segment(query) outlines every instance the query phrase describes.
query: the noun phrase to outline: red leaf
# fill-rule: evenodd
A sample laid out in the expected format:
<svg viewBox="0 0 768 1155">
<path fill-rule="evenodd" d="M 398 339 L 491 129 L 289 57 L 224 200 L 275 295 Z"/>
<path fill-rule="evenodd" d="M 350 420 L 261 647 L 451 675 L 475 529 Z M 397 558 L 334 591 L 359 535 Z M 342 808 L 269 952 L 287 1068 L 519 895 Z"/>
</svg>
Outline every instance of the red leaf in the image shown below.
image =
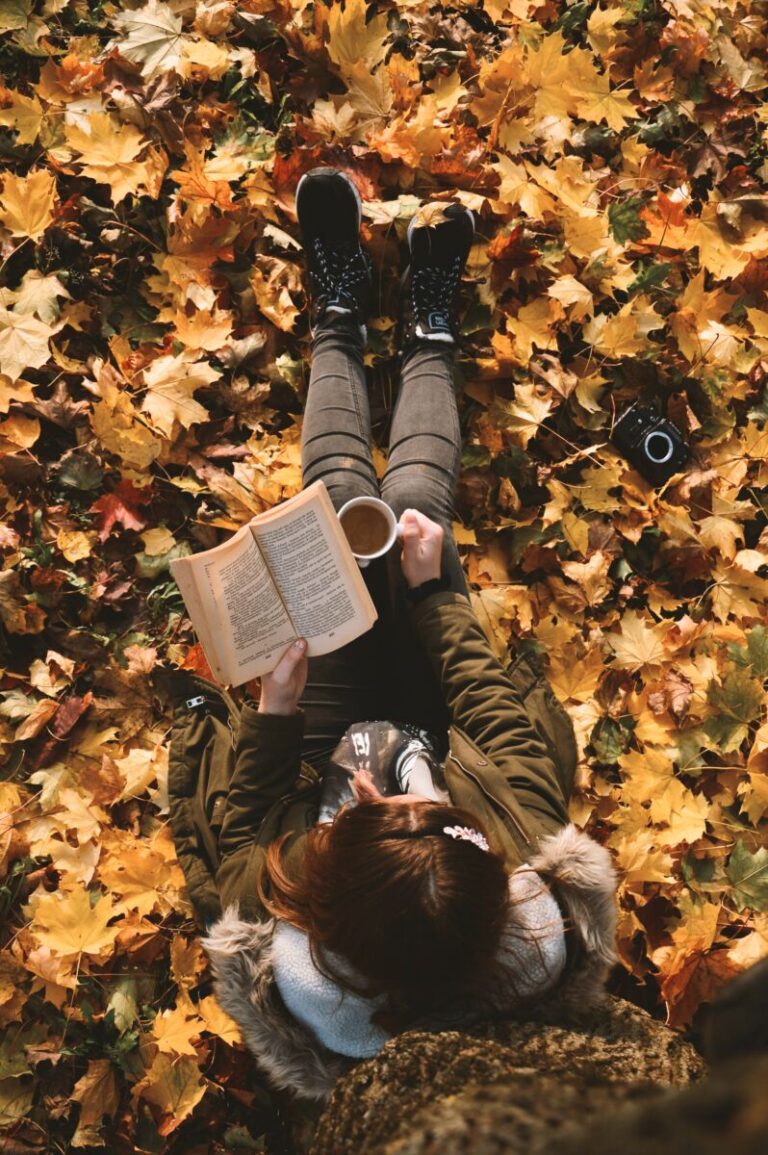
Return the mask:
<svg viewBox="0 0 768 1155">
<path fill-rule="evenodd" d="M 99 514 L 97 521 L 100 541 L 105 541 L 116 521 L 125 528 L 138 531 L 144 528 L 146 521 L 140 511 L 140 507 L 149 503 L 152 497 L 150 486 L 145 489 L 138 489 L 129 481 L 122 480 L 111 493 L 103 495 L 91 507 L 90 512 Z"/>
<path fill-rule="evenodd" d="M 215 681 L 215 677 L 212 672 L 206 658 L 203 650 L 198 642 L 188 649 L 180 668 L 191 671 L 209 680 Z"/>
<path fill-rule="evenodd" d="M 48 766 L 55 756 L 62 753 L 61 742 L 70 732 L 93 701 L 93 695 L 92 691 L 87 691 L 82 697 L 73 695 L 61 702 L 47 729 L 48 735 L 33 758 L 31 764 L 31 769 L 37 770 Z"/>
<path fill-rule="evenodd" d="M 87 691 L 82 697 L 72 696 L 62 702 L 49 728 L 52 735 L 59 739 L 66 736 L 93 701 L 93 691 Z"/>
</svg>

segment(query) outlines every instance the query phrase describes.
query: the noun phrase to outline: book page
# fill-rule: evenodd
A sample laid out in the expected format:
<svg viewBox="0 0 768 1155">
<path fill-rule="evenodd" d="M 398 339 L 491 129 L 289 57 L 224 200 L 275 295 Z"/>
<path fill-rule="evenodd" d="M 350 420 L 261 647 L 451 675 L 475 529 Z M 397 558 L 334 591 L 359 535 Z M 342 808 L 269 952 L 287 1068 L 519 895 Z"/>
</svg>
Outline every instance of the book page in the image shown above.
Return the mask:
<svg viewBox="0 0 768 1155">
<path fill-rule="evenodd" d="M 297 635 L 273 582 L 261 552 L 248 525 L 223 545 L 191 559 L 182 559 L 172 565 L 174 576 L 182 592 L 194 626 L 212 669 L 220 680 L 237 685 L 273 669 L 282 653 Z M 190 576 L 196 588 L 196 597 L 188 598 L 186 590 Z"/>
<path fill-rule="evenodd" d="M 284 505 L 280 509 L 282 517 L 258 518 L 251 526 L 295 627 L 295 635 L 306 638 L 310 657 L 329 652 L 363 634 L 376 620 L 376 611 L 324 485 L 319 481 L 293 501 L 294 509 L 288 514 Z"/>
</svg>

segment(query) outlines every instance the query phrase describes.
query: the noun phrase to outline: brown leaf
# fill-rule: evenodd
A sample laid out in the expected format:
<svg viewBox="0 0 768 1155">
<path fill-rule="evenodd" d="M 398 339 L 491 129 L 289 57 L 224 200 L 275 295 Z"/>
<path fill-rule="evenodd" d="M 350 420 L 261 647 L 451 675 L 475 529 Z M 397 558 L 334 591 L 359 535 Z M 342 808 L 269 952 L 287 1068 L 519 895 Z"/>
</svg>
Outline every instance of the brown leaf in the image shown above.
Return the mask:
<svg viewBox="0 0 768 1155">
<path fill-rule="evenodd" d="M 73 1147 L 103 1146 L 104 1142 L 101 1132 L 104 1116 L 114 1117 L 119 1104 L 119 1094 L 115 1072 L 109 1059 L 90 1059 L 86 1073 L 76 1083 L 71 1095 L 72 1100 L 81 1104 L 77 1128 L 70 1142 Z"/>
<path fill-rule="evenodd" d="M 151 487 L 137 488 L 129 481 L 121 481 L 112 492 L 100 497 L 91 507 L 91 512 L 100 514 L 97 520 L 100 540 L 105 542 L 116 522 L 126 529 L 140 531 L 147 523 L 146 518 L 140 511 L 141 507 L 147 505 L 152 499 Z"/>
</svg>

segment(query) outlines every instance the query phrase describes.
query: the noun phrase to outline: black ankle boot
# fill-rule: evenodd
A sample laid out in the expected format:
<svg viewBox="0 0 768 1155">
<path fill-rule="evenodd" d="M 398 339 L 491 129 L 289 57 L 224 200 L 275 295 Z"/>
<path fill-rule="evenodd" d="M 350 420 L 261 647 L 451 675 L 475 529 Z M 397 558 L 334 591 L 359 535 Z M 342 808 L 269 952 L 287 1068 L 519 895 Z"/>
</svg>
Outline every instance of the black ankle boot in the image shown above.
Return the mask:
<svg viewBox="0 0 768 1155">
<path fill-rule="evenodd" d="M 419 226 L 417 215 L 409 225 L 407 234 L 411 261 L 403 279 L 404 299 L 401 344 L 404 351 L 416 341 L 423 340 L 440 345 L 455 346 L 458 339 L 458 326 L 456 316 L 456 300 L 460 279 L 468 257 L 474 234 L 474 217 L 471 211 L 457 202 L 444 207 L 444 220 L 435 225 Z"/>
<path fill-rule="evenodd" d="M 309 271 L 311 304 L 310 309 L 310 323 L 313 334 L 327 315 L 350 315 L 365 333 L 365 322 L 370 305 L 372 278 L 370 261 L 360 246 L 361 200 L 353 181 L 343 173 L 331 168 L 315 168 L 302 176 L 296 189 L 296 209 Z"/>
</svg>

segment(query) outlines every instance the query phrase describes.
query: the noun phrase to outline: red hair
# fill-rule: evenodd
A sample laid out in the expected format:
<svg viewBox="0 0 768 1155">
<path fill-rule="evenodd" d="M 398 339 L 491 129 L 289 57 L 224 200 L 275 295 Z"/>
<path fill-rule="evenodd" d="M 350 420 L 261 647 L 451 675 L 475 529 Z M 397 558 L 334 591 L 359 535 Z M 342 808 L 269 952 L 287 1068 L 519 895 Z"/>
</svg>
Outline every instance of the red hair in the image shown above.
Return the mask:
<svg viewBox="0 0 768 1155">
<path fill-rule="evenodd" d="M 361 985 L 351 988 L 368 997 L 386 996 L 377 1021 L 394 1032 L 443 1005 L 458 991 L 480 981 L 494 960 L 508 912 L 508 876 L 502 857 L 444 833 L 444 826 L 468 826 L 485 834 L 480 823 L 465 810 L 426 801 L 400 802 L 365 800 L 342 810 L 331 824 L 320 824 L 308 832 L 299 877 L 289 877 L 282 854 L 288 834 L 274 841 L 267 852 L 259 894 L 269 912 L 307 932 L 319 966 L 330 977 L 350 989 L 350 981 L 333 973 L 326 951 L 342 957 L 361 978 Z"/>
</svg>

